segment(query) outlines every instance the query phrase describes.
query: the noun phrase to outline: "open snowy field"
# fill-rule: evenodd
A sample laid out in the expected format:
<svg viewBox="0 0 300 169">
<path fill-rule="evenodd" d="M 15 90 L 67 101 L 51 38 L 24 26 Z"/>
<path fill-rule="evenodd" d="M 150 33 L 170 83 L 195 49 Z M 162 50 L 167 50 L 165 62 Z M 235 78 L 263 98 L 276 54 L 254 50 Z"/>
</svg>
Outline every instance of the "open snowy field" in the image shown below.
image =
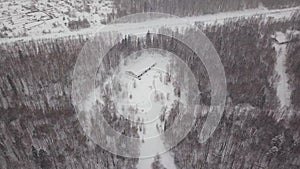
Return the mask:
<svg viewBox="0 0 300 169">
<path fill-rule="evenodd" d="M 85 101 L 82 108 L 86 110 L 85 119 L 91 119 L 97 114 L 103 111 L 89 111 L 98 103 L 104 104 L 106 98 L 110 104 L 110 109 L 115 110 L 117 118 L 123 117 L 127 119 L 138 126 L 140 141 L 140 158 L 137 169 L 150 169 L 152 164 L 155 160 L 154 156 L 160 154 L 161 164 L 168 168 L 175 168 L 174 158 L 170 152 L 165 147 L 165 142 L 161 135 L 166 129 L 165 124 L 170 114 L 175 113 L 173 109 L 179 108 L 180 113 L 184 114 L 192 104 L 190 103 L 194 96 L 190 93 L 195 93 L 197 86 L 187 65 L 173 54 L 158 50 L 145 50 L 145 51 L 134 53 L 125 58 L 122 58 L 119 64 L 110 76 L 109 75 L 103 83 L 97 83 L 102 85 L 96 87 Z M 155 137 L 159 138 L 154 141 L 150 139 Z M 92 129 L 92 126 L 86 126 L 87 129 Z M 102 71 L 99 71 L 99 77 L 100 75 Z M 84 124 L 93 124 L 88 122 Z"/>
</svg>

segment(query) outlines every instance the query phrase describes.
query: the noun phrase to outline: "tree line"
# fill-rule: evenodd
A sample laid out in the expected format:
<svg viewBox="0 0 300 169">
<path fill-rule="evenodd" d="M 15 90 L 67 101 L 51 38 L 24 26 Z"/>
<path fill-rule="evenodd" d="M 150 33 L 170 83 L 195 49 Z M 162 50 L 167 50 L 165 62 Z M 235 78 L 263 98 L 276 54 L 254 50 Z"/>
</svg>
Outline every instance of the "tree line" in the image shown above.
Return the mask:
<svg viewBox="0 0 300 169">
<path fill-rule="evenodd" d="M 222 12 L 242 10 L 246 9 L 257 8 L 263 6 L 271 9 L 274 8 L 282 8 L 296 6 L 300 5 L 300 3 L 298 0 L 294 0 L 280 1 L 280 2 L 272 0 L 114 0 L 115 6 L 115 13 L 112 15 L 119 17 L 124 16 L 130 14 L 148 12 L 158 12 L 167 13 L 179 16 L 194 16 L 206 14 L 210 14 Z"/>
</svg>

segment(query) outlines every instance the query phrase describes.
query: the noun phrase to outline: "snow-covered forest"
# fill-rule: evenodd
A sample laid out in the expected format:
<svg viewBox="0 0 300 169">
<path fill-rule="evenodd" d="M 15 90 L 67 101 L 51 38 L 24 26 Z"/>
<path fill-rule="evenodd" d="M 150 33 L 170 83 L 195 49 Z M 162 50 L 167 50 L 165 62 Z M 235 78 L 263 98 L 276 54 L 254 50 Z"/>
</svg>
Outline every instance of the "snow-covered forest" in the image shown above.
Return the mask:
<svg viewBox="0 0 300 169">
<path fill-rule="evenodd" d="M 203 22 L 196 22 L 197 26 L 205 33 L 216 49 L 224 66 L 227 83 L 227 97 L 225 109 L 220 123 L 212 137 L 205 143 L 199 143 L 199 135 L 207 115 L 203 114 L 197 116 L 196 124 L 187 137 L 169 152 L 152 158 L 149 165 L 153 169 L 169 169 L 166 163 L 171 161 L 178 169 L 235 168 L 247 168 L 296 169 L 300 167 L 300 114 L 300 11 L 288 18 L 278 19 L 259 15 L 229 19 L 220 24 L 208 24 L 203 27 Z M 76 112 L 71 100 L 73 72 L 78 55 L 85 44 L 94 37 L 84 34 L 52 38 L 43 38 L 24 41 L 20 40 L 1 42 L 0 55 L 0 168 L 40 168 L 44 169 L 65 168 L 138 169 L 142 166 L 142 159 L 121 157 L 108 152 L 93 142 L 84 132 L 76 116 Z M 124 34 L 118 43 L 105 57 L 103 62 L 106 70 L 115 69 L 121 69 L 120 64 L 124 66 L 122 70 L 127 70 L 130 66 L 122 58 L 142 50 L 155 48 L 165 50 L 178 56 L 182 61 L 186 63 L 196 78 L 198 87 L 201 92 L 201 104 L 204 109 L 210 106 L 211 90 L 209 78 L 204 65 L 190 48 L 174 38 L 158 34 L 152 28 L 140 38 L 133 35 Z M 233 0 L 225 1 L 220 5 L 219 1 L 137 1 L 115 0 L 117 17 L 136 12 L 154 11 L 167 12 L 178 15 L 185 16 L 197 15 L 258 7 L 277 8 L 297 6 L 299 2 L 295 0 L 277 2 L 269 0 L 239 1 Z M 150 130 L 119 115 L 116 109 L 110 107 L 113 100 L 109 94 L 102 103 L 104 108 L 101 112 L 112 127 L 119 132 L 127 136 L 144 137 Z M 161 83 L 172 87 L 169 97 L 184 98 L 184 89 L 175 85 L 175 81 L 167 74 L 152 73 Z M 168 108 L 169 113 L 160 116 L 160 122 L 155 131 L 162 132 L 170 127 L 178 113 L 177 104 L 172 104 L 173 108 Z M 283 92 L 290 94 L 289 102 L 283 104 L 279 94 L 278 85 L 281 81 L 285 86 Z M 164 30 L 170 31 L 175 35 L 186 35 L 190 33 L 189 27 L 179 31 L 165 27 Z M 124 79 L 120 78 L 115 84 L 119 84 L 120 96 L 124 93 Z M 73 29 L 81 29 L 82 23 L 69 21 L 69 26 Z M 139 88 L 142 83 L 135 79 L 134 88 Z M 284 57 L 280 64 L 283 69 L 277 69 L 279 62 L 278 57 Z M 105 45 L 111 43 L 111 39 L 107 39 L 101 42 Z M 140 143 L 136 148 L 141 151 L 144 143 Z M 111 74 L 100 74 L 99 77 L 109 77 Z M 160 96 L 162 101 L 166 101 L 167 97 Z M 89 18 L 83 22 L 91 24 Z M 164 61 L 160 61 L 159 65 L 163 65 Z M 77 10 L 83 10 L 80 5 Z M 106 88 L 108 93 L 113 92 Z M 152 65 L 153 60 L 147 64 Z M 283 75 L 287 76 L 282 80 Z"/>
</svg>

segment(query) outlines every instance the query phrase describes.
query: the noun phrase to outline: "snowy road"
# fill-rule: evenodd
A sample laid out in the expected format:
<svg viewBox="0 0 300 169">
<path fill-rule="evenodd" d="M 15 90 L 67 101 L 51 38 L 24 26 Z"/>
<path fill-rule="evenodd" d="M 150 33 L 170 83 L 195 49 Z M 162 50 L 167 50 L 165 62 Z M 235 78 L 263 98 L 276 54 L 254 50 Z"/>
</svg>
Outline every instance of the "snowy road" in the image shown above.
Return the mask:
<svg viewBox="0 0 300 169">
<path fill-rule="evenodd" d="M 282 44 L 274 43 L 273 45 L 277 54 L 277 61 L 275 67 L 275 69 L 279 76 L 279 80 L 277 86 L 277 95 L 280 101 L 281 107 L 289 106 L 290 104 L 290 100 L 291 92 L 289 88 L 288 82 L 288 78 L 286 72 L 286 68 L 285 64 L 286 62 L 287 48 L 287 44 Z M 276 34 L 275 36 L 277 41 L 280 42 L 284 42 L 288 41 L 286 37 L 287 35 L 284 33 L 280 32 L 276 32 Z"/>
<path fill-rule="evenodd" d="M 77 38 L 81 35 L 88 36 L 92 36 L 99 32 L 108 31 L 118 31 L 124 33 L 140 33 L 159 28 L 164 26 L 169 27 L 183 27 L 189 24 L 193 25 L 197 22 L 198 23 L 202 23 L 203 25 L 214 24 L 222 24 L 230 19 L 235 19 L 243 17 L 245 18 L 254 16 L 258 16 L 262 15 L 268 18 L 273 18 L 278 20 L 288 18 L 295 12 L 300 9 L 300 7 L 292 7 L 294 8 L 277 9 L 273 10 L 269 10 L 264 8 L 258 9 L 252 9 L 240 11 L 228 12 L 209 15 L 196 16 L 192 17 L 176 18 L 164 18 L 149 20 L 146 22 L 130 23 L 126 23 L 114 25 L 110 25 L 104 26 L 106 25 L 94 26 L 89 28 L 78 30 L 80 31 L 58 33 L 48 34 L 40 36 L 36 36 L 32 35 L 27 37 L 13 38 L 10 39 L 6 38 L 1 38 L 0 43 L 9 43 L 19 41 L 25 41 L 43 39 L 50 39 L 64 37 L 68 37 Z"/>
</svg>

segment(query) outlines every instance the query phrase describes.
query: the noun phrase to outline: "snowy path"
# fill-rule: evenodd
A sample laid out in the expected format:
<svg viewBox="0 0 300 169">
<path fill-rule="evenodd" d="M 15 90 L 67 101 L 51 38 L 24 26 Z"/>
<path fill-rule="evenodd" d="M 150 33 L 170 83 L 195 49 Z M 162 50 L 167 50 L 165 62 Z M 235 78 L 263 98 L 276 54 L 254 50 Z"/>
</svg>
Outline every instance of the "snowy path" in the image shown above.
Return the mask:
<svg viewBox="0 0 300 169">
<path fill-rule="evenodd" d="M 270 10 L 264 8 L 258 9 L 252 9 L 240 11 L 229 12 L 221 13 L 210 15 L 206 15 L 190 17 L 178 18 L 171 18 L 155 19 L 150 21 L 137 23 L 129 23 L 113 25 L 106 26 L 102 25 L 79 30 L 80 31 L 58 33 L 48 34 L 40 36 L 34 36 L 34 35 L 26 37 L 14 38 L 9 39 L 7 38 L 1 38 L 0 43 L 9 43 L 17 41 L 25 41 L 43 39 L 51 39 L 63 37 L 70 37 L 77 38 L 81 35 L 89 36 L 93 36 L 95 33 L 105 31 L 118 31 L 126 33 L 131 33 L 146 32 L 149 30 L 156 29 L 163 26 L 172 27 L 179 27 L 186 26 L 186 24 L 194 24 L 195 22 L 199 22 L 205 25 L 210 24 L 220 24 L 224 23 L 227 19 L 235 19 L 241 17 L 250 17 L 254 16 L 263 15 L 267 18 L 282 19 L 288 18 L 296 11 L 300 9 L 300 7 L 295 7 L 291 8 Z M 105 27 L 107 29 L 100 29 Z"/>
<path fill-rule="evenodd" d="M 281 107 L 286 107 L 290 105 L 290 101 L 291 91 L 289 90 L 288 79 L 286 72 L 286 68 L 285 64 L 286 62 L 287 48 L 287 44 L 279 44 L 281 43 L 280 42 L 284 42 L 288 41 L 285 34 L 281 32 L 276 32 L 275 38 L 279 43 L 275 43 L 273 45 L 275 48 L 277 55 L 277 61 L 275 67 L 275 71 L 278 73 L 279 77 L 279 81 L 277 87 L 277 95 L 280 101 Z"/>
</svg>

